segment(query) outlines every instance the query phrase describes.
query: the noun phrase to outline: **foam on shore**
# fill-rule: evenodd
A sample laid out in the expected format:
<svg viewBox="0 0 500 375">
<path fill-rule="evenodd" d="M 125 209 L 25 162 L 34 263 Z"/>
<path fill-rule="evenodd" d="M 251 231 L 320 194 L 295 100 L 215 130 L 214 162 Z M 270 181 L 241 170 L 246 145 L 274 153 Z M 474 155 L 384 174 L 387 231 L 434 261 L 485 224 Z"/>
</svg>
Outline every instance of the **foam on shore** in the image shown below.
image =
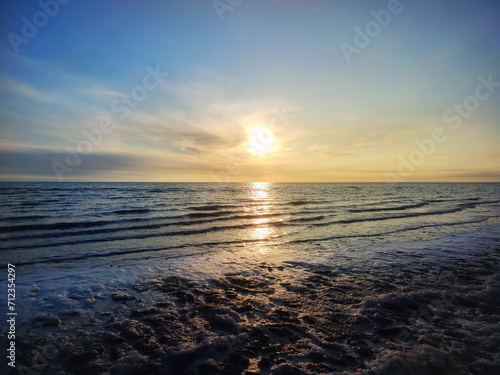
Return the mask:
<svg viewBox="0 0 500 375">
<path fill-rule="evenodd" d="M 500 256 L 498 228 L 426 241 L 378 243 L 339 246 L 334 252 L 319 245 L 312 251 L 296 251 L 293 247 L 279 250 L 252 245 L 229 248 L 216 253 L 158 261 L 148 260 L 123 266 L 72 269 L 55 273 L 32 273 L 21 276 L 18 286 L 20 305 L 18 348 L 20 365 L 47 374 L 277 374 L 312 374 L 331 373 L 354 374 L 486 374 L 499 372 L 500 318 Z"/>
</svg>

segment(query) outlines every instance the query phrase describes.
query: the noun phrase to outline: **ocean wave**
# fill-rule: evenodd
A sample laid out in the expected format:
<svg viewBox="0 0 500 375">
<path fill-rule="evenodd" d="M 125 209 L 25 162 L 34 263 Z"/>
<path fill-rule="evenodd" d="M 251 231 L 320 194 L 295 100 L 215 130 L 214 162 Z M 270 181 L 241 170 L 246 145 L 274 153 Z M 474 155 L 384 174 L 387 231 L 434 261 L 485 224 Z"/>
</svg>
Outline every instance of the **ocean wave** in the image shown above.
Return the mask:
<svg viewBox="0 0 500 375">
<path fill-rule="evenodd" d="M 131 218 L 124 220 L 97 220 L 83 221 L 65 222 L 43 223 L 36 223 L 15 225 L 0 227 L 0 233 L 10 233 L 30 231 L 62 231 L 66 230 L 87 228 L 104 226 L 109 225 L 117 224 L 121 224 L 125 222 L 137 221 L 142 220 L 137 218 Z"/>
<path fill-rule="evenodd" d="M 274 217 L 283 215 L 283 213 L 279 212 L 275 212 L 277 213 L 258 214 L 254 214 L 236 215 L 229 218 L 230 219 L 258 219 Z"/>
<path fill-rule="evenodd" d="M 115 210 L 114 213 L 117 214 L 121 215 L 136 214 L 142 214 L 147 213 L 151 210 L 147 209 L 125 209 L 121 210 Z"/>
<path fill-rule="evenodd" d="M 320 216 L 308 217 L 303 217 L 294 219 L 290 219 L 287 221 L 292 222 L 304 222 L 315 221 L 324 219 L 324 216 L 322 215 L 318 215 Z"/>
<path fill-rule="evenodd" d="M 195 206 L 191 206 L 187 208 L 192 210 L 199 211 L 217 211 L 221 209 L 228 208 L 234 208 L 238 206 L 232 205 L 226 205 L 212 204 L 214 205 Z"/>
<path fill-rule="evenodd" d="M 161 193 L 166 192 L 165 190 L 161 189 L 152 189 L 148 190 L 148 192 L 153 193 Z"/>
<path fill-rule="evenodd" d="M 28 207 L 34 207 L 40 205 L 40 202 L 21 202 L 20 204 L 19 202 L 19 206 Z"/>
<path fill-rule="evenodd" d="M 0 218 L 0 221 L 18 221 L 33 220 L 37 220 L 47 218 L 47 216 L 41 215 L 28 215 L 26 216 L 11 216 L 3 218 Z"/>
<path fill-rule="evenodd" d="M 493 201 L 476 201 L 472 203 L 463 203 L 457 204 L 462 207 L 472 208 L 478 205 L 500 203 L 500 200 L 495 200 Z"/>
<path fill-rule="evenodd" d="M 152 224 L 148 224 L 134 225 L 134 223 L 148 221 L 147 219 L 137 219 L 113 221 L 99 221 L 92 225 L 92 223 L 87 223 L 86 227 L 100 227 L 102 228 L 79 230 L 83 227 L 78 222 L 68 226 L 68 222 L 42 226 L 36 224 L 32 225 L 15 226 L 0 228 L 0 232 L 16 233 L 31 230 L 43 230 L 43 233 L 34 233 L 30 235 L 30 239 L 43 238 L 80 236 L 106 234 L 121 232 L 127 232 L 145 230 L 152 230 L 177 226 L 182 227 L 200 225 L 222 221 L 239 220 L 249 220 L 273 217 L 283 215 L 282 213 L 270 214 L 241 215 L 225 216 L 219 216 L 207 213 L 202 215 L 200 220 L 178 220 L 181 219 L 190 218 L 190 214 L 173 216 L 151 218 Z M 14 235 L 2 238 L 3 241 L 13 241 L 26 239 L 26 235 Z M 109 227 L 117 224 L 121 225 L 118 227 Z"/>
<path fill-rule="evenodd" d="M 455 213 L 463 210 L 463 207 L 453 208 L 453 209 L 433 211 L 423 212 L 418 212 L 399 215 L 382 216 L 347 219 L 333 221 L 325 223 L 317 224 L 318 225 L 324 226 L 338 224 L 346 224 L 362 222 L 375 221 L 380 221 L 396 219 L 415 217 L 424 216 L 435 215 L 439 215 L 451 213 Z"/>
<path fill-rule="evenodd" d="M 237 213 L 240 211 L 216 211 L 214 212 L 200 212 L 187 214 L 188 217 L 193 218 L 197 218 L 214 217 L 218 217 L 231 214 Z"/>
<path fill-rule="evenodd" d="M 166 250 L 179 249 L 186 247 L 185 245 L 179 245 L 177 246 L 171 246 L 166 248 L 150 249 L 137 249 L 126 251 L 116 251 L 104 253 L 88 253 L 77 256 L 71 257 L 51 257 L 34 261 L 18 262 L 17 265 L 23 266 L 37 264 L 56 263 L 71 262 L 75 261 L 88 259 L 93 258 L 101 258 L 117 256 L 124 256 L 132 254 L 136 254 L 150 252 L 157 252 Z M 173 256 L 169 258 L 176 257 Z M 182 256 L 186 256 L 185 254 Z"/>
<path fill-rule="evenodd" d="M 242 224 L 238 225 L 218 226 L 214 226 L 206 228 L 197 229 L 181 230 L 166 232 L 142 234 L 112 237 L 98 238 L 90 238 L 77 240 L 42 244 L 25 245 L 15 246 L 9 246 L 9 250 L 33 249 L 40 248 L 49 248 L 72 245 L 76 245 L 96 243 L 133 240 L 151 238 L 155 238 L 179 236 L 189 236 L 199 234 L 236 229 L 242 229 L 265 227 L 276 227 L 286 225 L 283 221 L 275 221 L 274 222 Z M 124 231 L 129 232 L 129 229 Z"/>
<path fill-rule="evenodd" d="M 304 205 L 308 203 L 309 202 L 305 201 L 300 200 L 298 201 L 294 201 L 288 202 L 288 205 L 296 206 L 300 205 Z"/>
<path fill-rule="evenodd" d="M 292 240 L 286 243 L 299 243 L 316 242 L 327 241 L 336 239 L 359 238 L 364 238 L 377 237 L 395 234 L 410 231 L 414 231 L 422 229 L 429 228 L 445 226 L 457 226 L 471 224 L 481 223 L 490 219 L 488 217 L 480 219 L 467 221 L 452 222 L 450 223 L 428 224 L 425 224 L 388 231 L 366 234 L 343 235 L 335 236 L 328 236 L 309 238 L 304 238 Z"/>
<path fill-rule="evenodd" d="M 422 203 L 407 205 L 396 206 L 390 207 L 370 208 L 358 209 L 349 209 L 348 211 L 353 213 L 358 212 L 367 212 L 388 211 L 397 211 L 423 207 L 429 204 L 427 203 L 429 202 L 422 202 Z"/>
</svg>

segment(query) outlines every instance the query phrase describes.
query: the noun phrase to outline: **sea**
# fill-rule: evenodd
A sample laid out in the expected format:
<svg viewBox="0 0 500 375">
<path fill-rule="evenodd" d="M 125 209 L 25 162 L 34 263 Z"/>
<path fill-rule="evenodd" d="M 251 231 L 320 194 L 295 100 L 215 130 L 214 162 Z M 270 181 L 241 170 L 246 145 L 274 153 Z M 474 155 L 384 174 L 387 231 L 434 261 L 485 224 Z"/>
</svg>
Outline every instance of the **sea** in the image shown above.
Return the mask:
<svg viewBox="0 0 500 375">
<path fill-rule="evenodd" d="M 9 183 L 0 183 L 0 249 L 4 266 L 14 265 L 16 278 L 16 367 L 44 374 L 66 373 L 71 374 L 301 374 L 500 374 L 500 183 Z"/>
</svg>

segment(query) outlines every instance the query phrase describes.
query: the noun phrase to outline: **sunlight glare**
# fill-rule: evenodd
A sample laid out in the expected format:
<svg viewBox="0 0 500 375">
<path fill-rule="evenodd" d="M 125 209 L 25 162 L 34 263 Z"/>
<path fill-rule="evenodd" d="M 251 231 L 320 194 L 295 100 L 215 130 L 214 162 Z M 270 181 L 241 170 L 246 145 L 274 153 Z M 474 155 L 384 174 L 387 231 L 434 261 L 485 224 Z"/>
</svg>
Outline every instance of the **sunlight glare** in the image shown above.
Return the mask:
<svg viewBox="0 0 500 375">
<path fill-rule="evenodd" d="M 274 151 L 274 146 L 275 140 L 271 130 L 265 127 L 259 127 L 257 128 L 249 129 L 248 131 L 250 140 L 248 146 L 249 151 L 253 154 L 261 157 L 265 154 L 269 152 Z"/>
</svg>

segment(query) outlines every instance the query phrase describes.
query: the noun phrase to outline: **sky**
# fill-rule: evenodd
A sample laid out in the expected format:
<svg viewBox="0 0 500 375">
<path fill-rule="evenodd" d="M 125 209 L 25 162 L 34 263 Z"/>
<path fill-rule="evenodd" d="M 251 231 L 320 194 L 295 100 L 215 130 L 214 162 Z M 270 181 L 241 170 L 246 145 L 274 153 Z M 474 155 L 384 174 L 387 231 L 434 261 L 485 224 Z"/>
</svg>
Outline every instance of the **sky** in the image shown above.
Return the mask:
<svg viewBox="0 0 500 375">
<path fill-rule="evenodd" d="M 116 181 L 233 182 L 260 181 L 283 182 L 341 182 L 500 181 L 500 2 L 493 0 L 421 1 L 301 0 L 107 0 L 2 0 L 0 7 L 0 181 Z"/>
</svg>

